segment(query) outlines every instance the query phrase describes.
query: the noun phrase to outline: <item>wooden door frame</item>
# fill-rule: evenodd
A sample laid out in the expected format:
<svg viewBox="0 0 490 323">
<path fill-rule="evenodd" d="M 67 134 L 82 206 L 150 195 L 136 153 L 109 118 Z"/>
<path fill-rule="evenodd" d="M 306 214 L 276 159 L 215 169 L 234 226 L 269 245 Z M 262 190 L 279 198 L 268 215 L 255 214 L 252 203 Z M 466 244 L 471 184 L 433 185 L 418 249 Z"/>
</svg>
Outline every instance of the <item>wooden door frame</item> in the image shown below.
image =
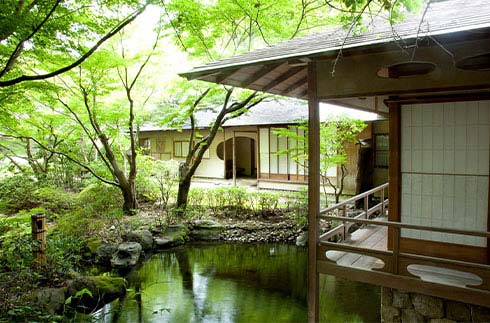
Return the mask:
<svg viewBox="0 0 490 323">
<path fill-rule="evenodd" d="M 389 107 L 389 143 L 390 147 L 389 156 L 389 214 L 388 219 L 391 221 L 401 222 L 401 107 L 405 105 L 415 104 L 445 103 L 479 101 L 490 101 L 490 93 L 484 93 L 482 94 L 468 94 L 408 97 L 400 98 L 395 97 L 385 100 L 385 104 Z M 423 255 L 450 258 L 466 261 L 490 264 L 490 238 L 488 239 L 486 248 L 416 239 L 400 238 L 400 251 L 404 252 L 417 253 Z M 489 186 L 487 200 L 487 231 L 490 231 L 490 175 L 489 177 Z M 392 251 L 393 245 L 393 231 L 391 228 L 388 232 L 388 249 Z"/>
</svg>

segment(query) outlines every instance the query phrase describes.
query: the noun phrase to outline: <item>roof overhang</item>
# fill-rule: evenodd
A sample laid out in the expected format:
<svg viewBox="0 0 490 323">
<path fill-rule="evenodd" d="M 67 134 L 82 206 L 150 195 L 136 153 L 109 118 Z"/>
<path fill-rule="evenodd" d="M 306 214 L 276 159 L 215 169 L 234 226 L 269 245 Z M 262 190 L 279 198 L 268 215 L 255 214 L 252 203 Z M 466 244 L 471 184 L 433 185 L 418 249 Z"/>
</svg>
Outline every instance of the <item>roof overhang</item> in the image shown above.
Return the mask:
<svg viewBox="0 0 490 323">
<path fill-rule="evenodd" d="M 462 72 L 455 67 L 446 67 L 455 64 L 458 59 L 463 58 L 476 50 L 490 53 L 490 19 L 487 14 L 475 13 L 475 8 L 482 3 L 490 9 L 490 5 L 476 1 L 471 11 L 455 22 L 450 19 L 443 20 L 438 12 L 432 14 L 441 21 L 438 25 L 434 23 L 429 30 L 423 31 L 418 25 L 421 17 L 415 17 L 401 27 L 401 33 L 395 33 L 394 29 L 378 31 L 381 36 L 364 34 L 351 36 L 341 41 L 332 33 L 323 35 L 330 38 L 326 40 L 318 36 L 308 36 L 237 56 L 232 58 L 210 63 L 179 75 L 191 80 L 195 79 L 306 100 L 308 91 L 308 63 L 314 62 L 320 66 L 322 75 L 316 77 L 324 79 L 324 88 L 329 87 L 334 90 L 317 93 L 321 101 L 382 114 L 387 112 L 386 106 L 379 103 L 393 95 L 414 94 L 438 91 L 443 92 L 458 92 L 467 91 L 488 92 L 490 88 L 490 71 Z M 428 78 L 422 75 L 417 78 L 380 81 L 374 70 L 366 68 L 359 74 L 356 70 L 367 61 L 376 62 L 378 69 L 393 63 L 409 59 L 415 47 L 417 52 L 435 63 L 436 72 Z M 377 88 L 366 89 L 353 87 L 352 91 L 346 91 L 354 81 L 377 85 Z M 473 74 L 478 80 L 474 82 L 452 82 L 460 73 L 469 80 Z M 458 12 L 459 8 L 452 8 L 451 16 Z M 434 4 L 435 12 L 438 5 L 447 5 L 443 2 Z M 414 30 L 414 22 L 419 27 Z M 456 4 L 463 0 L 454 0 Z M 314 42 L 323 43 L 317 46 Z M 334 87 L 341 84 L 342 88 Z"/>
</svg>

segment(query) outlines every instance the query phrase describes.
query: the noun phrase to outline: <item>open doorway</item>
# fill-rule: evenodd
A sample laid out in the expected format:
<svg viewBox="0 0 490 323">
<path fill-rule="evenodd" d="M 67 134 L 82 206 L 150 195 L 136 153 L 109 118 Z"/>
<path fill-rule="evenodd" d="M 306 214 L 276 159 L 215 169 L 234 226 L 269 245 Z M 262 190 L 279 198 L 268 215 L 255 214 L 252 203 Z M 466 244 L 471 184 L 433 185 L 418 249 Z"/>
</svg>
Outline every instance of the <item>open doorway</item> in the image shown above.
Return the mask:
<svg viewBox="0 0 490 323">
<path fill-rule="evenodd" d="M 256 149 L 256 144 L 253 138 L 239 136 L 235 138 L 235 162 L 236 178 L 256 178 L 257 174 Z M 233 178 L 233 138 L 229 138 L 223 145 L 223 142 L 218 145 L 217 150 L 217 155 L 221 158 L 223 155 L 225 162 L 225 179 Z"/>
</svg>

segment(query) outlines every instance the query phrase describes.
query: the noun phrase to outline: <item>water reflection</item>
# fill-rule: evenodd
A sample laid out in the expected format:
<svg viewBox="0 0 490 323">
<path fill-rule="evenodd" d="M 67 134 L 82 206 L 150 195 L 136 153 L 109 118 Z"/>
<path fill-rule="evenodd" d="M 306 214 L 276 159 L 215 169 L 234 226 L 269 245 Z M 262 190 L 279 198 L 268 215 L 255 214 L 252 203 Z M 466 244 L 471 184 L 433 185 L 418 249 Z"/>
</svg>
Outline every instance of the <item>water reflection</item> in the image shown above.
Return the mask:
<svg viewBox="0 0 490 323">
<path fill-rule="evenodd" d="M 247 244 L 197 244 L 174 249 L 154 255 L 137 270 L 133 271 L 127 278 L 130 284 L 130 290 L 125 298 L 107 305 L 93 316 L 99 322 L 281 322 L 306 322 L 306 250 L 295 246 L 278 244 Z M 371 322 L 379 321 L 379 288 L 324 276 L 321 280 L 321 320 L 327 322 Z"/>
</svg>

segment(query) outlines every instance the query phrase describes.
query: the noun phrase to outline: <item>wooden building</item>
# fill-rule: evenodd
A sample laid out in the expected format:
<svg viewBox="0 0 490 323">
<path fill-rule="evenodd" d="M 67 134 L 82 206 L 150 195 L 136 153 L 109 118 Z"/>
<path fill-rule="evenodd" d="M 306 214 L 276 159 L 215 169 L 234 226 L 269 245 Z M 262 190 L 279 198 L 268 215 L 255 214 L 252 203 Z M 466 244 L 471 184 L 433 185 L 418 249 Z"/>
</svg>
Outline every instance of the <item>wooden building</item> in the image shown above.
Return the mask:
<svg viewBox="0 0 490 323">
<path fill-rule="evenodd" d="M 307 170 L 302 163 L 295 162 L 294 153 L 277 154 L 278 151 L 287 150 L 299 144 L 304 144 L 294 139 L 276 135 L 276 131 L 281 128 L 289 128 L 295 131 L 301 136 L 305 135 L 303 130 L 297 127 L 298 123 L 308 121 L 308 106 L 303 100 L 270 100 L 262 102 L 243 115 L 225 122 L 222 131 L 218 132 L 196 172 L 196 179 L 252 179 L 257 181 L 257 187 L 265 189 L 298 190 L 307 186 Z M 189 147 L 190 123 L 185 123 L 181 129 L 146 124 L 139 130 L 139 144 L 146 149 L 147 153 L 156 159 L 184 161 Z M 344 194 L 356 194 L 356 178 L 358 174 L 358 158 L 360 148 L 358 144 L 350 143 L 345 145 L 348 158 Z M 359 136 L 359 140 L 371 142 L 374 138 L 386 137 L 386 133 L 382 134 L 375 134 L 372 129 L 385 129 L 387 122 L 382 115 L 366 114 L 359 117 L 366 122 L 367 126 Z M 195 118 L 197 131 L 203 136 L 207 135 L 210 126 L 218 112 L 210 108 L 196 112 Z M 387 180 L 386 167 L 387 160 L 379 156 L 378 162 L 372 171 L 377 181 Z M 335 182 L 337 178 L 337 166 L 329 170 L 330 179 Z M 320 118 L 323 123 L 333 116 L 324 112 Z M 328 113 L 329 104 L 322 108 Z"/>
<path fill-rule="evenodd" d="M 490 0 L 445 0 L 431 3 L 417 15 L 408 14 L 401 23 L 394 25 L 377 21 L 367 27 L 365 32 L 354 34 L 340 28 L 295 39 L 238 56 L 207 64 L 182 75 L 188 78 L 215 82 L 308 100 L 310 129 L 309 192 L 309 272 L 308 321 L 318 320 L 318 274 L 326 273 L 397 289 L 490 307 L 489 226 L 490 83 Z M 319 149 L 318 144 L 319 102 L 332 102 L 371 111 L 389 113 L 389 204 L 388 221 L 376 222 L 366 219 L 353 221 L 388 228 L 388 236 L 384 248 L 377 250 L 344 244 L 336 245 L 320 239 L 318 219 L 326 216 L 319 203 Z M 326 255 L 332 250 L 374 257 L 383 265 L 375 268 L 356 268 L 341 266 Z M 414 266 L 429 271 L 431 275 L 415 275 Z M 439 276 L 458 276 L 450 281 Z"/>
</svg>

